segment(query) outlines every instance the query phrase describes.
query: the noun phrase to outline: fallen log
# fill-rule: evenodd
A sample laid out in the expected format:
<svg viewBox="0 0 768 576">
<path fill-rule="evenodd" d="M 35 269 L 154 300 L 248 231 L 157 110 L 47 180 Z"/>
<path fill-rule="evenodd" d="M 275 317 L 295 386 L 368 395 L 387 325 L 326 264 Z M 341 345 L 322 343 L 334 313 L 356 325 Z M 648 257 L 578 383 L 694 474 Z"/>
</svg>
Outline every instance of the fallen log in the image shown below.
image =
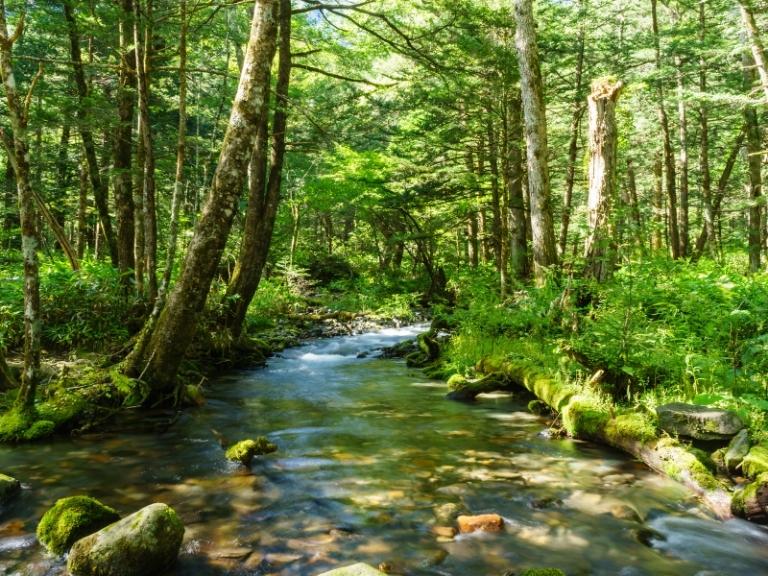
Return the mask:
<svg viewBox="0 0 768 576">
<path fill-rule="evenodd" d="M 477 388 L 481 381 L 483 391 L 490 391 L 490 383 L 504 383 L 505 389 L 510 385 L 522 386 L 561 415 L 564 427 L 571 436 L 598 442 L 620 449 L 636 457 L 652 469 L 668 476 L 689 488 L 721 519 L 731 518 L 735 514 L 744 517 L 740 512 L 746 507 L 750 511 L 761 504 L 760 498 L 768 498 L 768 490 L 763 492 L 757 489 L 757 504 L 753 504 L 752 491 L 743 493 L 750 498 L 743 508 L 732 507 L 732 494 L 686 446 L 672 438 L 659 436 L 652 416 L 641 412 L 618 413 L 618 408 L 610 403 L 585 394 L 575 385 L 564 382 L 532 362 L 511 360 L 497 361 L 485 359 L 475 367 L 482 373 L 493 375 L 491 380 L 481 379 L 469 385 Z"/>
</svg>

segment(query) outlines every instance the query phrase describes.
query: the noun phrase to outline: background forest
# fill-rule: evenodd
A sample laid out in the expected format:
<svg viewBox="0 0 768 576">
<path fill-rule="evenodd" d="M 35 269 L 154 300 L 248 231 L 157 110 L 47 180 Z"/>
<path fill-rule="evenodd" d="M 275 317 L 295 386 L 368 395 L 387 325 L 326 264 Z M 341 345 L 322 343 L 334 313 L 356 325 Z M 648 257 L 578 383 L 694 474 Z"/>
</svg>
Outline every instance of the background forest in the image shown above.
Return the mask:
<svg viewBox="0 0 768 576">
<path fill-rule="evenodd" d="M 230 351 L 289 317 L 321 308 L 412 320 L 427 305 L 456 332 L 446 348 L 448 371 L 468 373 L 482 356 L 528 357 L 556 365 L 559 353 L 575 359 L 586 377 L 599 368 L 609 376 L 602 392 L 626 403 L 652 406 L 668 397 L 732 406 L 749 415 L 755 435 L 761 435 L 768 401 L 768 294 L 764 269 L 768 236 L 762 178 L 768 158 L 765 127 L 768 90 L 765 49 L 768 6 L 764 1 L 542 1 L 535 3 L 488 0 L 263 1 L 251 1 L 151 0 L 32 2 L 0 1 L 4 181 L 0 198 L 0 347 L 7 357 L 26 354 L 20 379 L 3 365 L 3 387 L 23 386 L 5 397 L 6 405 L 33 407 L 41 351 L 56 355 L 98 352 L 119 365 L 110 378 L 128 405 L 178 397 L 174 382 L 184 355 Z M 589 97 L 607 102 L 610 130 L 590 129 Z M 238 108 L 238 97 L 259 92 L 260 109 Z M 203 210 L 222 198 L 218 220 Z M 39 258 L 39 309 L 33 297 Z M 6 437 L 21 434 L 16 420 Z M 602 169 L 590 161 L 603 153 Z"/>
</svg>

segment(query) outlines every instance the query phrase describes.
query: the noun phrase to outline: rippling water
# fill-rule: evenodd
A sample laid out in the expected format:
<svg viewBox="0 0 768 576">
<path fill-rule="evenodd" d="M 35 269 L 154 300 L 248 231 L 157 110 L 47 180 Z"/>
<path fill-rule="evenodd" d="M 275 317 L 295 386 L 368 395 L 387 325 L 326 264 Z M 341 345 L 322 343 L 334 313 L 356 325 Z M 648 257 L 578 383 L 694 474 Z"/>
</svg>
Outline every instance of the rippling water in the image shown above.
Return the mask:
<svg viewBox="0 0 768 576">
<path fill-rule="evenodd" d="M 143 431 L 119 432 L 18 447 L 0 447 L 0 470 L 21 479 L 26 489 L 18 501 L 0 512 L 0 573 L 35 576 L 65 574 L 63 560 L 46 556 L 33 537 L 37 520 L 58 497 L 87 493 L 126 514 L 158 500 L 172 505 L 184 519 L 187 531 L 176 575 L 254 574 L 311 575 L 351 562 L 388 563 L 396 573 L 418 575 L 491 576 L 532 566 L 558 566 L 571 575 L 768 575 L 768 531 L 740 521 L 718 522 L 709 518 L 684 489 L 619 454 L 590 444 L 545 437 L 546 422 L 526 412 L 523 403 L 506 394 L 486 395 L 471 405 L 444 401 L 445 385 L 427 380 L 401 361 L 376 358 L 376 350 L 417 334 L 416 327 L 312 342 L 273 358 L 266 369 L 225 374 L 209 385 L 207 406 L 178 415 L 162 413 L 122 423 L 123 428 L 141 425 Z M 278 445 L 280 451 L 254 462 L 250 474 L 225 461 L 218 437 L 233 441 L 263 433 Z M 497 512 L 507 520 L 505 533 L 444 537 L 445 514 L 457 510 L 467 513 Z"/>
</svg>

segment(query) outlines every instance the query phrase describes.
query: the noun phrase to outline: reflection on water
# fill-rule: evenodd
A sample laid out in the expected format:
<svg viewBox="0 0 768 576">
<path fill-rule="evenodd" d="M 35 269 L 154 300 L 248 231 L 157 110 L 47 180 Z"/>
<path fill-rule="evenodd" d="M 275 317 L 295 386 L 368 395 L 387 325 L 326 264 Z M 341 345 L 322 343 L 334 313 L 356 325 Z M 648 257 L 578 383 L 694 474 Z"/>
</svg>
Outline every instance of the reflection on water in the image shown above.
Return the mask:
<svg viewBox="0 0 768 576">
<path fill-rule="evenodd" d="M 32 536 L 39 517 L 59 497 L 89 493 L 126 514 L 157 500 L 169 503 L 181 514 L 187 529 L 177 575 L 259 574 L 310 575 L 355 561 L 389 565 L 396 573 L 417 575 L 490 576 L 535 565 L 558 566 L 570 574 L 636 575 L 768 574 L 768 532 L 740 521 L 721 523 L 708 519 L 683 489 L 617 454 L 585 443 L 547 439 L 540 434 L 545 424 L 507 394 L 483 395 L 474 406 L 444 401 L 444 384 L 430 382 L 398 361 L 358 356 L 417 333 L 417 327 L 316 342 L 286 351 L 265 369 L 224 375 L 210 388 L 207 406 L 181 414 L 174 426 L 163 425 L 174 415 L 157 414 L 156 433 L 105 434 L 38 445 L 0 448 L 0 469 L 24 481 L 23 497 L 0 514 L 0 573 L 35 576 L 64 574 L 63 562 L 45 555 Z M 232 441 L 264 433 L 279 446 L 279 452 L 256 461 L 250 474 L 225 461 L 218 437 Z M 506 519 L 505 533 L 450 537 L 451 514 L 496 512 Z"/>
</svg>

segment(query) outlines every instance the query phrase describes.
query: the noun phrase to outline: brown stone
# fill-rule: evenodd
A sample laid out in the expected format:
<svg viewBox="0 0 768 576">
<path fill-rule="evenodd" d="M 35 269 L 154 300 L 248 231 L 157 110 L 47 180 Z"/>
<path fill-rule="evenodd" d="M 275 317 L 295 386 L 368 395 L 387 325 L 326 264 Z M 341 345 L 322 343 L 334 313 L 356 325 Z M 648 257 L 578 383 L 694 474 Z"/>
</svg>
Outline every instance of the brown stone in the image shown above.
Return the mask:
<svg viewBox="0 0 768 576">
<path fill-rule="evenodd" d="M 453 538 L 456 533 L 456 528 L 449 526 L 433 526 L 432 529 L 432 533 L 439 537 L 448 538 Z"/>
<path fill-rule="evenodd" d="M 484 514 L 480 515 L 468 516 L 465 515 L 459 516 L 457 520 L 459 532 L 463 534 L 479 531 L 494 532 L 502 531 L 504 526 L 504 521 L 502 517 L 497 514 Z"/>
</svg>

